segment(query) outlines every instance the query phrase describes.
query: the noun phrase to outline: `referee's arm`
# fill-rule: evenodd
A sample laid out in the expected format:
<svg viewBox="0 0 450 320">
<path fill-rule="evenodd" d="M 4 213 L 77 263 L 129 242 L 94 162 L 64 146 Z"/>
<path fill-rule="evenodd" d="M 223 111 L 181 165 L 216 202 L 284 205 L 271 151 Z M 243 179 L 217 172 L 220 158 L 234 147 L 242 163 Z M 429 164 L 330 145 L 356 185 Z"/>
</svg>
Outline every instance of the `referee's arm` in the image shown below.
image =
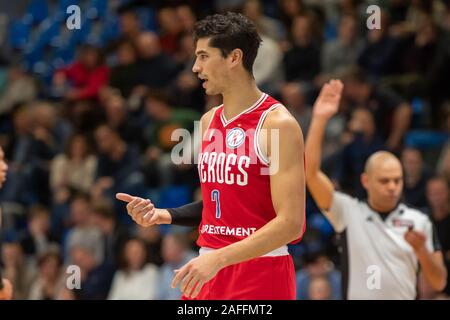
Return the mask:
<svg viewBox="0 0 450 320">
<path fill-rule="evenodd" d="M 323 87 L 314 105 L 312 119 L 307 136 L 305 149 L 306 157 L 306 182 L 309 190 L 316 203 L 324 212 L 327 217 L 335 228 L 339 224 L 338 217 L 334 217 L 331 212 L 328 211 L 332 205 L 334 192 L 334 187 L 331 181 L 320 169 L 323 137 L 328 120 L 337 113 L 343 87 L 342 83 L 336 80 L 332 80 Z"/>
</svg>

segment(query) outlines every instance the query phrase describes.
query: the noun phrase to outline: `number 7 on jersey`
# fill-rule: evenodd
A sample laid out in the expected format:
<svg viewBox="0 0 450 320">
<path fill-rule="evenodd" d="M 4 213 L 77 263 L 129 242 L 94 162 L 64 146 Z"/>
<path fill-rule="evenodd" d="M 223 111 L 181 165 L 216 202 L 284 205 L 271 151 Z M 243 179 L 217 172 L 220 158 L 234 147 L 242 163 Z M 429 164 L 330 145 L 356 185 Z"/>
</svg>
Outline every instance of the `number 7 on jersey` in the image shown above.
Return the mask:
<svg viewBox="0 0 450 320">
<path fill-rule="evenodd" d="M 216 204 L 216 218 L 220 218 L 221 214 L 220 205 L 220 193 L 217 189 L 213 189 L 211 193 L 211 200 L 215 202 Z"/>
</svg>

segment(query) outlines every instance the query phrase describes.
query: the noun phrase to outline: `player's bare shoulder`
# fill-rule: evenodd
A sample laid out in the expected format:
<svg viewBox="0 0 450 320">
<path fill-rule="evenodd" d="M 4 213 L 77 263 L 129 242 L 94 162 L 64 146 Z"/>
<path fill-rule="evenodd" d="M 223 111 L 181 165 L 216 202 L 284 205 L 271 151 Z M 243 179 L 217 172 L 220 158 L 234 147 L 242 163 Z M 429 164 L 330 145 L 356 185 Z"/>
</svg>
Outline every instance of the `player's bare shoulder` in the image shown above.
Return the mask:
<svg viewBox="0 0 450 320">
<path fill-rule="evenodd" d="M 259 146 L 262 151 L 264 156 L 268 158 L 273 158 L 272 155 L 273 148 L 280 149 L 280 141 L 284 146 L 289 146 L 288 149 L 295 150 L 303 150 L 303 146 L 304 144 L 302 131 L 297 121 L 287 109 L 282 105 L 280 104 L 268 113 L 266 118 L 261 128 L 262 129 L 259 135 Z M 282 148 L 286 149 L 287 147 Z"/>
<path fill-rule="evenodd" d="M 279 105 L 268 113 L 266 118 L 261 128 L 268 130 L 276 129 L 280 130 L 280 137 L 285 136 L 290 136 L 295 139 L 303 139 L 303 135 L 300 126 L 297 121 L 287 109 L 284 105 L 279 104 Z"/>
</svg>

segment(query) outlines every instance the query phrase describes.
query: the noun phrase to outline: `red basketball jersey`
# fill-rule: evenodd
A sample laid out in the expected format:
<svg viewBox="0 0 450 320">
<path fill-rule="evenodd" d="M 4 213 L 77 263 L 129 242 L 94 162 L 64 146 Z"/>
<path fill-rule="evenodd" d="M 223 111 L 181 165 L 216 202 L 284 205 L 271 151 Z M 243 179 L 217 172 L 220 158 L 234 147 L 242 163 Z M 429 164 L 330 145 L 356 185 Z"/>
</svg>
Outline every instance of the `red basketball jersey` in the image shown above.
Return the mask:
<svg viewBox="0 0 450 320">
<path fill-rule="evenodd" d="M 205 133 L 198 160 L 198 167 L 201 185 L 203 201 L 202 221 L 199 227 L 199 237 L 197 243 L 200 247 L 205 247 L 217 249 L 239 241 L 250 235 L 270 221 L 276 216 L 271 197 L 269 166 L 268 161 L 260 150 L 258 138 L 261 127 L 268 113 L 281 105 L 278 101 L 264 93 L 256 103 L 238 115 L 228 120 L 224 117 L 223 104 L 215 109 L 208 128 Z M 271 139 L 271 133 L 267 132 L 267 139 Z"/>
</svg>

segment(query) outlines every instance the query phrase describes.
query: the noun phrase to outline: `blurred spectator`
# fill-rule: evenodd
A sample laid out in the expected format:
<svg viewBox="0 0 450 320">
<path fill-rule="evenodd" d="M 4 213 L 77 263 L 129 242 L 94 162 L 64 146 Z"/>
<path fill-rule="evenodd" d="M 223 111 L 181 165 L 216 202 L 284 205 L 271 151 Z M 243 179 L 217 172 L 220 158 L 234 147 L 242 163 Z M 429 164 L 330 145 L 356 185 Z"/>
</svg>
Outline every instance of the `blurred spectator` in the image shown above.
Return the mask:
<svg viewBox="0 0 450 320">
<path fill-rule="evenodd" d="M 162 52 L 162 49 L 157 35 L 152 32 L 142 32 L 137 39 L 137 44 L 139 52 L 139 59 L 137 63 L 138 69 L 138 73 L 136 76 L 139 84 L 152 88 L 162 88 L 168 85 L 179 70 L 179 68 L 171 57 Z"/>
<path fill-rule="evenodd" d="M 25 255 L 32 259 L 41 254 L 47 251 L 52 244 L 58 243 L 59 239 L 54 236 L 50 229 L 50 218 L 48 209 L 41 205 L 34 205 L 29 209 L 28 224 L 25 234 L 21 238 L 21 245 Z"/>
<path fill-rule="evenodd" d="M 57 246 L 56 247 L 50 248 L 38 255 L 37 267 L 38 265 L 37 277 L 32 284 L 28 298 L 31 300 L 56 300 L 60 291 L 65 284 L 62 267 L 62 259 Z"/>
<path fill-rule="evenodd" d="M 118 93 L 111 94 L 106 100 L 105 103 L 106 123 L 120 134 L 121 138 L 125 140 L 128 143 L 133 143 L 137 145 L 141 143 L 142 138 L 141 133 L 141 129 L 136 122 L 131 119 L 129 111 L 127 109 L 127 105 L 125 99 Z"/>
<path fill-rule="evenodd" d="M 258 87 L 265 92 L 269 94 L 275 94 L 278 90 L 283 78 L 282 68 L 283 54 L 279 45 L 277 42 L 263 33 L 260 34 L 262 40 L 253 68 L 253 73 Z"/>
<path fill-rule="evenodd" d="M 191 35 L 193 31 L 194 27 L 195 24 L 197 20 L 195 12 L 194 12 L 190 6 L 186 5 L 180 5 L 175 8 L 177 17 L 178 20 L 184 33 L 187 34 Z"/>
<path fill-rule="evenodd" d="M 134 42 L 140 34 L 142 27 L 138 16 L 136 12 L 132 10 L 125 10 L 120 13 L 119 17 L 119 21 L 121 33 L 118 38 L 119 42 L 125 41 Z"/>
<path fill-rule="evenodd" d="M 18 65 L 9 66 L 7 74 L 6 81 L 2 90 L 0 90 L 0 115 L 4 115 L 12 111 L 13 108 L 18 105 L 29 102 L 36 98 L 38 93 L 37 86 L 35 81 L 32 76 L 28 75 L 22 67 Z"/>
<path fill-rule="evenodd" d="M 96 180 L 91 192 L 92 196 L 97 199 L 103 195 L 107 196 L 115 193 L 114 190 L 128 190 L 130 184 L 136 184 L 140 181 L 139 170 L 139 152 L 135 147 L 126 143 L 120 136 L 118 132 L 108 125 L 100 125 L 95 131 L 95 139 L 99 153 Z"/>
<path fill-rule="evenodd" d="M 200 120 L 200 114 L 194 111 L 183 108 L 173 108 L 169 103 L 168 95 L 162 91 L 153 91 L 147 96 L 145 106 L 147 114 L 150 117 L 151 121 L 144 133 L 146 138 L 147 148 L 145 156 L 146 164 L 147 179 L 150 183 L 154 178 L 161 182 L 160 186 L 166 186 L 173 183 L 177 172 L 173 169 L 183 169 L 180 167 L 176 167 L 171 158 L 171 152 L 173 147 L 180 142 L 172 140 L 171 136 L 174 130 L 182 128 L 191 132 L 194 130 L 194 121 Z M 155 172 L 157 173 L 157 177 L 154 177 Z"/>
<path fill-rule="evenodd" d="M 69 100 L 94 99 L 98 98 L 98 95 L 100 88 L 108 83 L 109 73 L 109 69 L 104 63 L 102 54 L 98 48 L 88 45 L 84 45 L 81 49 L 77 60 L 68 66 L 55 73 L 53 77 L 53 91 L 57 97 L 58 93 L 63 95 L 58 97 L 63 97 Z"/>
<path fill-rule="evenodd" d="M 334 269 L 334 266 L 327 256 L 321 253 L 310 253 L 305 256 L 305 267 L 297 272 L 297 300 L 306 300 L 314 298 L 329 297 L 332 299 L 341 299 L 342 292 L 341 291 L 341 273 Z M 318 277 L 323 277 L 329 282 L 329 294 L 326 294 L 325 286 L 319 282 L 312 287 L 313 280 Z M 311 297 L 309 293 L 313 293 L 315 296 Z"/>
<path fill-rule="evenodd" d="M 410 125 L 412 112 L 411 106 L 405 101 L 391 90 L 377 86 L 372 85 L 368 80 L 365 73 L 358 69 L 350 68 L 343 74 L 344 88 L 344 98 L 349 99 L 350 105 L 365 106 L 373 113 L 375 121 L 377 132 L 385 142 L 385 146 L 392 151 L 398 151 L 402 143 L 403 137 Z"/>
<path fill-rule="evenodd" d="M 111 73 L 109 81 L 109 84 L 111 87 L 119 89 L 121 93 L 125 98 L 129 97 L 134 87 L 138 85 L 138 80 L 136 76 L 138 72 L 137 59 L 137 51 L 135 47 L 133 42 L 123 42 L 118 45 L 116 53 L 117 53 L 117 64 L 111 69 Z"/>
<path fill-rule="evenodd" d="M 56 109 L 56 106 L 46 101 L 40 101 L 30 105 L 33 121 L 33 136 L 36 141 L 44 146 L 38 146 L 38 153 L 47 154 L 52 157 L 57 153 L 63 152 L 72 129 L 70 124 L 64 119 L 60 117 Z"/>
<path fill-rule="evenodd" d="M 437 166 L 437 173 L 446 179 L 447 183 L 449 183 L 450 185 L 450 140 L 443 148 L 441 152 Z M 450 119 L 450 115 L 448 118 Z"/>
<path fill-rule="evenodd" d="M 94 181 L 97 164 L 97 158 L 93 153 L 91 144 L 87 136 L 83 134 L 78 133 L 71 136 L 67 143 L 65 152 L 56 156 L 52 162 L 50 170 L 50 183 L 54 198 L 55 203 L 64 203 L 69 199 L 72 190 L 77 190 L 86 193 L 90 191 Z"/>
<path fill-rule="evenodd" d="M 93 205 L 92 214 L 92 224 L 101 230 L 105 250 L 103 259 L 113 266 L 117 266 L 119 262 L 118 254 L 120 253 L 125 242 L 129 237 L 128 229 L 123 225 L 119 223 L 111 205 L 106 202 L 101 202 Z"/>
<path fill-rule="evenodd" d="M 284 57 L 284 65 L 285 81 L 312 81 L 316 75 L 318 75 L 320 71 L 320 48 L 314 41 L 312 31 L 312 24 L 310 16 L 302 15 L 304 16 L 296 16 L 293 21 L 291 30 L 292 34 L 292 39 L 293 45 L 286 53 Z"/>
<path fill-rule="evenodd" d="M 110 288 L 114 272 L 113 268 L 106 263 L 104 265 L 96 256 L 96 249 L 95 244 L 98 240 L 92 237 L 87 236 L 81 237 L 75 242 L 71 248 L 70 253 L 72 262 L 80 268 L 81 278 L 80 289 L 74 289 L 74 295 L 77 300 L 103 300 L 107 298 Z"/>
<path fill-rule="evenodd" d="M 331 286 L 330 282 L 327 278 L 327 277 L 322 276 L 318 276 L 312 278 L 309 284 L 308 290 L 309 300 L 331 300 L 332 298 Z"/>
<path fill-rule="evenodd" d="M 297 121 L 305 134 L 307 133 L 310 123 L 312 115 L 312 107 L 306 104 L 306 98 L 304 90 L 300 84 L 295 82 L 290 82 L 292 83 L 287 83 L 282 86 L 280 91 L 281 99 L 291 113 Z"/>
<path fill-rule="evenodd" d="M 286 39 L 286 31 L 283 25 L 279 21 L 268 16 L 264 14 L 263 8 L 262 4 L 260 0 L 246 0 L 243 7 L 243 14 L 245 15 L 253 21 L 261 32 L 263 34 L 272 39 L 277 41 L 281 41 Z"/>
<path fill-rule="evenodd" d="M 13 288 L 13 300 L 22 300 L 27 298 L 28 296 L 31 284 L 35 275 L 35 272 L 31 266 L 26 260 L 22 248 L 18 242 L 11 241 L 2 244 L 1 258 L 3 263 L 2 274 L 3 277 L 11 281 Z"/>
<path fill-rule="evenodd" d="M 163 239 L 162 250 L 162 254 L 164 261 L 164 263 L 160 269 L 159 281 L 158 286 L 157 299 L 170 300 L 179 300 L 181 297 L 181 292 L 178 288 L 174 289 L 170 286 L 174 275 L 174 270 L 177 270 L 197 255 L 194 252 L 190 250 L 187 242 L 186 235 L 181 233 L 168 233 Z"/>
<path fill-rule="evenodd" d="M 447 270 L 447 272 L 450 272 L 450 192 L 448 183 L 443 177 L 435 177 L 428 180 L 426 188 L 426 193 L 430 214 L 436 230 L 437 236 L 441 245 Z M 443 292 L 450 296 L 450 280 L 447 278 L 447 285 Z"/>
<path fill-rule="evenodd" d="M 431 177 L 431 173 L 429 169 L 425 167 L 421 152 L 417 149 L 409 147 L 402 150 L 401 160 L 404 171 L 404 199 L 407 204 L 420 208 L 427 205 L 425 190 L 428 179 Z"/>
<path fill-rule="evenodd" d="M 148 254 L 148 261 L 153 264 L 160 266 L 163 264 L 163 261 L 161 253 L 162 241 L 162 236 L 160 231 L 160 227 L 156 225 L 149 227 L 144 227 L 137 225 L 136 236 L 137 237 L 145 242 Z"/>
<path fill-rule="evenodd" d="M 304 14 L 306 10 L 302 0 L 280 0 L 280 19 L 284 25 L 286 30 L 292 30 L 292 27 L 294 19 L 299 15 Z"/>
<path fill-rule="evenodd" d="M 110 291 L 108 297 L 109 300 L 150 300 L 155 299 L 158 289 L 157 285 L 158 281 L 158 270 L 155 265 L 147 262 L 147 253 L 145 244 L 143 240 L 135 239 L 130 239 L 125 244 L 122 251 L 122 261 L 120 269 L 115 273 Z"/>
<path fill-rule="evenodd" d="M 354 65 L 357 61 L 359 55 L 362 49 L 363 43 L 358 34 L 358 23 L 356 17 L 347 15 L 342 17 L 339 24 L 338 38 L 333 41 L 326 42 L 323 47 L 321 59 L 321 64 L 323 77 L 328 78 L 338 73 L 346 66 Z"/>
<path fill-rule="evenodd" d="M 71 227 L 67 232 L 65 243 L 65 250 L 66 258 L 70 258 L 70 252 L 74 246 L 83 241 L 91 241 L 89 248 L 94 256 L 95 260 L 99 263 L 103 262 L 105 249 L 102 240 L 102 235 L 100 230 L 97 226 L 93 225 L 92 212 L 92 205 L 88 196 L 82 193 L 75 195 L 70 205 L 70 219 Z"/>
<path fill-rule="evenodd" d="M 377 29 L 372 29 L 368 31 L 366 41 L 357 62 L 367 73 L 370 79 L 378 79 L 383 76 L 389 75 L 395 72 L 397 64 L 394 59 L 398 58 L 398 42 L 388 34 L 389 26 L 389 19 L 385 11 L 381 11 L 381 28 Z"/>
<path fill-rule="evenodd" d="M 178 41 L 183 30 L 183 26 L 178 18 L 175 8 L 168 7 L 164 7 L 158 11 L 159 33 L 160 41 L 163 52 L 169 55 L 174 55 L 179 49 L 179 43 Z"/>
<path fill-rule="evenodd" d="M 345 136 L 346 144 L 335 160 L 336 164 L 334 167 L 334 177 L 343 191 L 361 199 L 366 197 L 366 193 L 359 178 L 364 171 L 364 164 L 371 154 L 384 149 L 383 143 L 381 139 L 377 134 L 373 115 L 367 108 L 357 108 L 352 112 L 350 121 L 348 123 L 348 131 Z"/>
</svg>

